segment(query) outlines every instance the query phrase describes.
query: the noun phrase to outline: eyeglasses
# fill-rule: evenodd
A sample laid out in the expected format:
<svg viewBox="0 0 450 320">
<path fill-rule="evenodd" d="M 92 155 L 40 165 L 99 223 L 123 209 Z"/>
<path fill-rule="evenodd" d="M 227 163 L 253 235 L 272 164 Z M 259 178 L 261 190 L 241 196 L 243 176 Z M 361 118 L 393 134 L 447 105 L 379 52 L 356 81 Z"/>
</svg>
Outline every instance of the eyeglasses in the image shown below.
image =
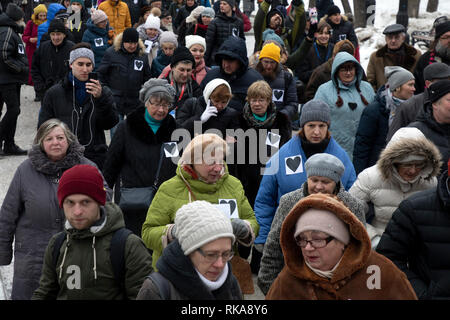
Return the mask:
<svg viewBox="0 0 450 320">
<path fill-rule="evenodd" d="M 317 249 L 318 248 L 322 248 L 328 245 L 328 243 L 335 239 L 334 237 L 330 236 L 325 239 L 316 239 L 308 240 L 297 237 L 295 238 L 296 244 L 302 248 L 304 248 L 306 247 L 308 243 L 313 247 Z"/>
<path fill-rule="evenodd" d="M 250 99 L 250 103 L 253 104 L 257 103 L 261 104 L 266 102 L 268 100 L 264 99 Z"/>
<path fill-rule="evenodd" d="M 350 72 L 350 73 L 355 71 L 355 69 L 356 69 L 354 65 L 350 65 L 344 66 L 346 65 L 339 67 L 339 72 L 347 73 Z"/>
<path fill-rule="evenodd" d="M 418 169 L 423 169 L 426 165 L 427 164 L 423 162 L 421 163 L 403 163 L 398 165 L 401 166 L 401 167 L 408 170 L 413 168 Z"/>
<path fill-rule="evenodd" d="M 156 108 L 158 109 L 162 108 L 164 109 L 168 109 L 170 106 L 170 104 L 166 103 L 154 103 L 151 101 L 149 101 L 150 105 L 151 105 Z"/>
<path fill-rule="evenodd" d="M 210 252 L 205 252 L 199 248 L 196 250 L 205 258 L 207 262 L 212 263 L 216 262 L 219 258 L 220 256 L 222 259 L 222 261 L 226 262 L 231 260 L 234 255 L 234 253 L 232 250 L 223 252 L 224 253 Z"/>
<path fill-rule="evenodd" d="M 440 37 L 440 41 L 441 40 L 447 41 L 450 40 L 450 35 L 446 36 Z"/>
</svg>

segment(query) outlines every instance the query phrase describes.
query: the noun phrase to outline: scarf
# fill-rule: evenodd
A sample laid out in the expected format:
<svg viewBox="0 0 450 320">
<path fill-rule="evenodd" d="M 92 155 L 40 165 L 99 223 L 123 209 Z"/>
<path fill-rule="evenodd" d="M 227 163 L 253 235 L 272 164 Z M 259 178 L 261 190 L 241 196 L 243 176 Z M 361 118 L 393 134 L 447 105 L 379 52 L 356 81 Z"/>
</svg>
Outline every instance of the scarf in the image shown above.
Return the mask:
<svg viewBox="0 0 450 320">
<path fill-rule="evenodd" d="M 335 271 L 339 265 L 343 257 L 343 255 L 340 260 L 338 262 L 334 267 L 334 268 L 328 271 L 324 271 L 313 268 L 306 260 L 304 260 L 309 269 L 319 276 L 324 278 L 331 279 L 333 276 Z"/>
<path fill-rule="evenodd" d="M 257 129 L 264 128 L 269 129 L 267 128 L 272 128 L 274 122 L 276 118 L 276 108 L 274 104 L 272 103 L 271 102 L 266 112 L 265 118 L 262 121 L 262 118 L 258 119 L 253 113 L 248 103 L 246 103 L 243 109 L 243 117 L 249 126 Z"/>
<path fill-rule="evenodd" d="M 216 281 L 211 281 L 207 279 L 196 269 L 195 269 L 198 275 L 202 282 L 210 291 L 214 291 L 220 288 L 225 282 L 227 278 L 229 270 L 228 269 L 228 264 L 225 264 L 225 265 L 224 269 L 222 273 Z"/>
<path fill-rule="evenodd" d="M 148 112 L 147 108 L 145 111 L 145 119 L 147 123 L 150 127 L 152 130 L 154 134 L 156 134 L 162 123 L 162 121 L 156 120 L 152 117 L 150 115 Z"/>
<path fill-rule="evenodd" d="M 307 159 L 311 156 L 317 153 L 323 153 L 327 147 L 330 141 L 330 139 L 326 138 L 320 142 L 318 143 L 312 143 L 306 139 L 303 135 L 300 135 L 301 142 L 301 146 L 304 152 Z"/>
<path fill-rule="evenodd" d="M 389 112 L 389 118 L 388 123 L 389 127 L 390 127 L 396 112 L 397 107 L 402 103 L 406 101 L 396 97 L 392 95 L 392 92 L 388 88 L 381 94 L 386 96 L 386 103 L 385 107 Z"/>
<path fill-rule="evenodd" d="M 77 104 L 79 105 L 83 105 L 85 100 L 87 96 L 86 87 L 86 81 L 81 81 L 76 78 L 73 75 L 71 70 L 68 75 L 68 77 L 69 81 L 73 84 L 75 91 L 75 99 Z"/>
</svg>

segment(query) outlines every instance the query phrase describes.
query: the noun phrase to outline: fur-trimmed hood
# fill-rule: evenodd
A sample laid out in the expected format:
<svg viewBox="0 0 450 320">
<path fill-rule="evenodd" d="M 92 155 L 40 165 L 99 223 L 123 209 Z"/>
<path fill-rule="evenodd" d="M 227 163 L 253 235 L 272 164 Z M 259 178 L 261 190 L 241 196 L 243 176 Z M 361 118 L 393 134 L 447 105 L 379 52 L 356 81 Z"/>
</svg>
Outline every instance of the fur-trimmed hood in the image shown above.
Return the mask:
<svg viewBox="0 0 450 320">
<path fill-rule="evenodd" d="M 122 43 L 123 33 L 122 33 L 118 35 L 114 38 L 113 47 L 116 52 L 120 50 L 123 46 L 122 47 L 123 41 Z M 138 43 L 139 50 L 138 51 L 138 55 L 141 56 L 146 54 L 145 49 L 146 49 L 142 39 L 139 38 Z"/>
<path fill-rule="evenodd" d="M 365 227 L 358 219 L 337 197 L 323 194 L 313 194 L 302 199 L 291 209 L 282 226 L 280 238 L 280 243 L 285 260 L 285 265 L 291 274 L 298 278 L 314 282 L 327 281 L 316 274 L 305 264 L 301 250 L 294 240 L 294 235 L 296 223 L 301 215 L 306 211 L 311 208 L 332 212 L 349 227 L 351 239 L 345 250 L 343 257 L 330 282 L 334 283 L 347 278 L 365 266 L 369 258 L 371 251 L 371 243 Z"/>
<path fill-rule="evenodd" d="M 379 159 L 376 164 L 382 176 L 385 180 L 389 180 L 393 179 L 394 170 L 396 170 L 393 165 L 411 154 L 425 157 L 427 163 L 425 168 L 421 172 L 421 176 L 426 180 L 430 180 L 438 175 L 440 171 L 441 159 L 441 155 L 439 150 L 434 143 L 427 139 L 421 131 L 416 128 L 410 128 L 408 127 L 399 129 L 394 135 L 386 147 L 381 153 Z"/>
</svg>

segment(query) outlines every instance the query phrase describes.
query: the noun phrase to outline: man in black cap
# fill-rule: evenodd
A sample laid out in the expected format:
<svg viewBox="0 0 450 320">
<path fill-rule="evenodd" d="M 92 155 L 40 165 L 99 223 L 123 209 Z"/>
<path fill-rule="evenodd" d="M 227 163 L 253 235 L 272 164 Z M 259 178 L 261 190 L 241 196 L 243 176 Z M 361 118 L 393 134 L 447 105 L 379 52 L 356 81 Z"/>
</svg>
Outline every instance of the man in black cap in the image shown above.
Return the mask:
<svg viewBox="0 0 450 320">
<path fill-rule="evenodd" d="M 192 73 L 195 66 L 195 60 L 189 49 L 183 46 L 184 47 L 177 47 L 172 55 L 170 64 L 171 70 L 163 79 L 166 79 L 174 88 L 176 92 L 175 101 L 173 108 L 181 108 L 186 100 L 193 97 L 199 97 L 202 95 L 202 91 L 200 87 L 193 77 Z"/>
<path fill-rule="evenodd" d="M 70 51 L 74 45 L 74 43 L 67 39 L 67 31 L 63 21 L 60 19 L 55 19 L 51 21 L 48 29 L 48 33 L 50 37 L 50 41 L 41 42 L 41 44 L 34 53 L 31 68 L 31 73 L 37 98 L 38 97 L 41 102 L 45 94 L 48 89 L 66 76 L 68 69 L 67 62 L 69 58 Z"/>
<path fill-rule="evenodd" d="M 416 79 L 416 94 L 424 91 L 425 85 L 423 81 L 423 73 L 426 66 L 432 63 L 439 62 L 445 63 L 450 66 L 450 21 L 448 20 L 436 25 L 435 30 L 435 38 L 434 42 L 430 45 L 430 50 L 423 54 L 419 60 L 414 71 L 414 75 Z"/>
<path fill-rule="evenodd" d="M 20 113 L 20 93 L 21 85 L 27 83 L 28 79 L 28 62 L 25 50 L 25 46 L 19 34 L 24 32 L 24 12 L 15 4 L 9 3 L 4 12 L 0 14 L 0 117 L 5 102 L 7 110 L 0 124 L 0 155 L 25 155 L 26 151 L 17 146 L 14 141 L 17 124 L 17 119 Z"/>
<path fill-rule="evenodd" d="M 126 28 L 123 33 L 115 37 L 113 45 L 107 49 L 98 68 L 99 78 L 101 83 L 109 87 L 113 94 L 120 120 L 123 120 L 125 115 L 135 110 L 140 105 L 139 94 L 141 87 L 151 76 L 151 70 L 149 64 L 148 57 L 145 51 L 145 45 L 139 37 L 138 31 L 134 28 Z M 111 137 L 114 133 L 116 126 L 111 131 Z"/>
<path fill-rule="evenodd" d="M 450 80 L 439 80 L 428 87 L 429 98 L 424 105 L 422 109 L 417 117 L 416 122 L 411 123 L 408 127 L 415 127 L 422 131 L 426 138 L 432 141 L 437 146 L 441 153 L 443 159 L 450 159 L 450 92 Z M 444 161 L 441 168 L 441 172 L 447 169 Z"/>
<path fill-rule="evenodd" d="M 399 66 L 411 72 L 413 72 L 416 65 L 421 55 L 421 52 L 413 47 L 405 43 L 406 31 L 403 25 L 399 24 L 394 24 L 386 27 L 383 32 L 385 36 L 386 45 L 371 54 L 367 68 L 367 77 L 368 81 L 373 87 L 375 91 L 376 91 L 387 82 L 384 72 L 384 68 L 387 66 Z"/>
<path fill-rule="evenodd" d="M 353 25 L 348 19 L 345 15 L 341 15 L 341 12 L 338 6 L 334 5 L 329 7 L 327 14 L 324 18 L 328 24 L 330 24 L 332 31 L 332 35 L 330 39 L 330 43 L 334 44 L 342 40 L 347 40 L 351 41 L 354 46 L 356 51 L 359 52 L 359 47 L 358 40 L 355 33 Z"/>
<path fill-rule="evenodd" d="M 435 82 L 446 79 L 450 80 L 450 67 L 443 63 L 438 62 L 428 65 L 424 70 L 425 90 L 421 93 L 413 96 L 409 99 L 398 106 L 388 132 L 387 141 L 389 141 L 397 130 L 408 125 L 416 120 L 416 118 L 425 103 L 429 98 L 428 88 Z"/>
</svg>

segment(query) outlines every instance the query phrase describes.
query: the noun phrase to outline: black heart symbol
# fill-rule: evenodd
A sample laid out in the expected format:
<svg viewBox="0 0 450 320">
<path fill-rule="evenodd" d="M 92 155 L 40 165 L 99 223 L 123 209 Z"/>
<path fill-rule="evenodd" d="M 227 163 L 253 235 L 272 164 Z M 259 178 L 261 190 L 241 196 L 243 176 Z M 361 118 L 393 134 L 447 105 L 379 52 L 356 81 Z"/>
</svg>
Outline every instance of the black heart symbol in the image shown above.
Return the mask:
<svg viewBox="0 0 450 320">
<path fill-rule="evenodd" d="M 281 90 L 274 90 L 274 95 L 277 99 L 278 101 L 283 95 L 283 91 Z"/>
<path fill-rule="evenodd" d="M 272 134 L 270 131 L 269 133 L 269 137 L 271 144 L 275 144 L 280 140 L 280 136 L 278 135 Z"/>
<path fill-rule="evenodd" d="M 293 158 L 288 158 L 286 162 L 287 165 L 292 172 L 295 172 L 298 168 L 300 164 L 301 160 L 301 157 L 299 156 L 297 156 Z"/>
<path fill-rule="evenodd" d="M 96 39 L 95 41 L 97 45 L 101 45 L 102 43 L 102 39 Z"/>
<path fill-rule="evenodd" d="M 349 102 L 348 104 L 351 110 L 355 110 L 357 108 L 357 104 L 353 102 Z"/>
<path fill-rule="evenodd" d="M 164 149 L 169 153 L 172 155 L 173 153 L 174 148 L 176 147 L 176 143 L 167 143 L 164 145 Z"/>
<path fill-rule="evenodd" d="M 218 203 L 223 204 L 229 204 L 230 206 L 230 214 L 232 214 L 236 208 L 236 200 L 232 200 L 234 199 L 230 200 L 222 200 Z"/>
<path fill-rule="evenodd" d="M 143 67 L 143 62 L 141 61 L 136 61 L 136 63 L 135 63 L 137 68 L 140 69 L 141 69 L 142 65 Z"/>
</svg>

